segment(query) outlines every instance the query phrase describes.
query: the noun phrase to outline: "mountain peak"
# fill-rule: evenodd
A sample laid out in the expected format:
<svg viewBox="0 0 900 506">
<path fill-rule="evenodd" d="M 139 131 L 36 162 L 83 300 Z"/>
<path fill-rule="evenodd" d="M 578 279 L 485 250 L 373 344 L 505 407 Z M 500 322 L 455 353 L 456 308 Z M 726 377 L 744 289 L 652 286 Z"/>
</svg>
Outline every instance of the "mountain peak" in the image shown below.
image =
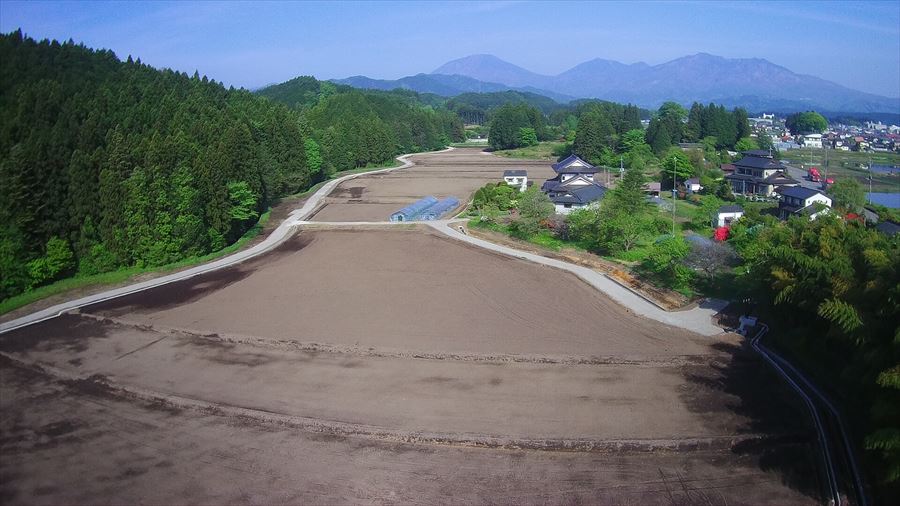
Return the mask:
<svg viewBox="0 0 900 506">
<path fill-rule="evenodd" d="M 458 75 L 463 75 L 483 81 L 501 83 L 511 86 L 538 86 L 549 77 L 537 74 L 489 54 L 476 54 L 450 61 L 434 70 L 431 74 Z"/>
</svg>

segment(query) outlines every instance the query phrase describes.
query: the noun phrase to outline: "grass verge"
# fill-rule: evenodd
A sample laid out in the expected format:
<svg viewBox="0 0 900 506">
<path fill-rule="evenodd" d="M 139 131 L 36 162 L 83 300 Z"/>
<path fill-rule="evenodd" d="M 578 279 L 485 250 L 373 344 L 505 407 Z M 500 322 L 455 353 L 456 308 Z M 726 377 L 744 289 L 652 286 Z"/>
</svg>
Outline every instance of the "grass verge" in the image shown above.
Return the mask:
<svg viewBox="0 0 900 506">
<path fill-rule="evenodd" d="M 0 302 L 0 315 L 4 314 L 47 297 L 70 290 L 87 287 L 122 283 L 136 276 L 152 272 L 157 273 L 164 273 L 204 263 L 238 251 L 261 232 L 270 217 L 271 209 L 262 214 L 256 224 L 234 243 L 220 250 L 201 256 L 188 258 L 172 263 L 161 266 L 145 267 L 130 267 L 104 273 L 88 276 L 77 276 L 63 279 L 4 300 Z"/>
</svg>

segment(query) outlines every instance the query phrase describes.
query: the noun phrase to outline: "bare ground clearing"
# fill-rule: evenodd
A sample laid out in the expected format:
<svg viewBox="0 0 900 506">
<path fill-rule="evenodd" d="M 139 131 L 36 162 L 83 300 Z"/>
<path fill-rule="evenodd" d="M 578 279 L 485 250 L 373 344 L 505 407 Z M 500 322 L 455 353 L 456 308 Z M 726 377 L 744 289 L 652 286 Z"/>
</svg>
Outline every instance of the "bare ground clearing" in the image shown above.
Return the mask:
<svg viewBox="0 0 900 506">
<path fill-rule="evenodd" d="M 453 196 L 465 203 L 477 189 L 487 183 L 502 181 L 502 171 L 510 169 L 527 169 L 530 180 L 539 185 L 546 179 L 555 175 L 547 162 L 505 159 L 486 155 L 480 149 L 458 148 L 452 151 L 419 155 L 414 156 L 415 166 L 391 173 L 360 177 L 344 183 L 335 188 L 325 201 L 323 206 L 311 219 L 318 221 L 386 221 L 391 213 L 429 194 L 438 198 Z"/>
<path fill-rule="evenodd" d="M 793 505 L 814 504 L 815 500 L 784 484 L 784 474 L 771 468 L 767 451 L 739 453 L 727 450 L 706 450 L 684 453 L 614 453 L 501 450 L 384 442 L 370 439 L 309 433 L 276 424 L 119 398 L 86 382 L 61 382 L 2 361 L 0 369 L 0 437 L 4 458 L 0 459 L 0 500 L 5 504 L 119 504 L 124 503 L 185 504 L 261 503 L 272 504 L 572 504 L 663 505 L 692 503 L 742 505 L 774 504 Z M 802 450 L 788 446 L 793 455 L 802 459 Z"/>
<path fill-rule="evenodd" d="M 645 360 L 676 355 L 706 355 L 716 340 L 636 316 L 569 273 L 493 253 L 445 238 L 430 230 L 303 231 L 269 255 L 235 267 L 85 308 L 86 312 L 116 317 L 125 316 L 133 322 L 209 332 L 422 352 L 636 357 Z"/>
<path fill-rule="evenodd" d="M 816 473 L 806 415 L 785 393 L 787 389 L 732 335 L 705 337 L 637 317 L 570 274 L 449 240 L 424 227 L 415 229 L 305 230 L 266 254 L 231 267 L 85 308 L 85 314 L 59 317 L 0 336 L 0 503 L 379 503 L 807 504 L 816 502 Z M 420 170 L 439 172 L 454 161 L 423 154 Z M 364 201 L 366 189 L 353 180 L 343 198 Z M 493 158 L 476 152 L 458 154 L 480 164 L 496 166 Z"/>
</svg>

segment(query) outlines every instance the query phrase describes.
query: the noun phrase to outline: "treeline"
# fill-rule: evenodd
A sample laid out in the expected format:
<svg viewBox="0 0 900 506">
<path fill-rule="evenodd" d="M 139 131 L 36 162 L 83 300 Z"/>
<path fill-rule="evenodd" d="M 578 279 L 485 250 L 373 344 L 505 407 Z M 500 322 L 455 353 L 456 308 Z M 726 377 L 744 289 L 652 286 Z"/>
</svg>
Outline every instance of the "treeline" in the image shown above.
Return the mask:
<svg viewBox="0 0 900 506">
<path fill-rule="evenodd" d="M 494 149 L 509 149 L 537 144 L 538 141 L 548 140 L 550 138 L 546 126 L 546 121 L 541 111 L 526 104 L 507 104 L 502 106 L 495 112 L 490 124 L 488 143 Z"/>
<path fill-rule="evenodd" d="M 283 89 L 291 107 L 198 76 L 154 68 L 131 59 L 122 62 L 111 51 L 91 50 L 79 44 L 32 40 L 18 31 L 0 36 L 0 252 L 0 300 L 65 276 L 94 274 L 128 266 L 155 266 L 215 251 L 240 237 L 275 198 L 305 189 L 336 171 L 386 162 L 400 152 L 433 149 L 462 138 L 462 123 L 453 113 L 424 106 L 411 94 L 367 93 L 305 78 L 293 93 Z"/>
<path fill-rule="evenodd" d="M 489 123 L 495 111 L 503 106 L 511 104 L 525 104 L 535 108 L 545 115 L 549 115 L 555 111 L 567 108 L 550 98 L 533 93 L 514 91 L 505 91 L 503 92 L 479 93 L 465 93 L 449 99 L 446 103 L 446 108 L 454 112 L 467 124 L 474 124 L 483 125 Z"/>
<path fill-rule="evenodd" d="M 733 149 L 741 139 L 749 138 L 751 133 L 746 110 L 739 108 L 728 111 L 725 107 L 712 104 L 706 106 L 694 102 L 689 112 L 675 102 L 667 102 L 661 106 L 657 113 L 651 120 L 647 130 L 647 142 L 656 154 L 664 153 L 670 146 L 683 142 L 697 143 L 702 142 L 713 145 L 715 149 Z"/>
</svg>

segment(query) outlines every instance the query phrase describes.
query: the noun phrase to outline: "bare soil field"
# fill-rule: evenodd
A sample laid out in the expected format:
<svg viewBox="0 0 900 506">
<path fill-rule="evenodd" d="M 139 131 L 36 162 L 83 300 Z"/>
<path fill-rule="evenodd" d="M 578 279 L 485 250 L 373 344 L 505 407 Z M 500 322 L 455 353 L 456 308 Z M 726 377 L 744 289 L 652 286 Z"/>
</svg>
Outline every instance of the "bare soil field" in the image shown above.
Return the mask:
<svg viewBox="0 0 900 506">
<path fill-rule="evenodd" d="M 269 252 L 237 265 L 98 304 L 0 336 L 0 504 L 143 503 L 509 504 L 560 503 L 629 504 L 818 504 L 814 438 L 806 414 L 775 375 L 733 334 L 706 337 L 639 317 L 566 272 L 490 252 L 445 237 L 427 227 L 330 229 L 302 230 Z M 401 198 L 401 190 L 350 181 L 344 207 L 368 205 L 348 202 L 355 197 Z M 441 173 L 453 160 L 428 154 L 416 169 Z M 456 153 L 464 163 L 481 164 L 485 154 Z M 463 189 L 459 179 L 447 178 L 446 189 Z"/>
<path fill-rule="evenodd" d="M 548 162 L 506 159 L 485 154 L 480 148 L 457 148 L 449 152 L 424 154 L 414 156 L 415 166 L 390 173 L 359 177 L 338 186 L 323 202 L 323 206 L 309 220 L 330 222 L 351 221 L 387 221 L 391 213 L 430 194 L 438 198 L 453 196 L 466 203 L 478 188 L 490 182 L 501 182 L 503 170 L 524 169 L 528 171 L 529 179 L 539 186 L 546 179 L 555 175 Z"/>
<path fill-rule="evenodd" d="M 87 313 L 126 318 L 137 323 L 224 334 L 290 339 L 306 342 L 419 352 L 634 358 L 638 360 L 709 354 L 709 345 L 718 341 L 638 317 L 568 273 L 469 246 L 425 229 L 415 230 L 302 231 L 271 255 L 225 270 L 86 308 Z"/>
<path fill-rule="evenodd" d="M 85 381 L 54 381 L 46 376 L 2 361 L 0 365 L 0 440 L 0 501 L 4 504 L 578 504 L 638 505 L 713 504 L 746 505 L 801 505 L 815 502 L 802 491 L 785 486 L 783 473 L 769 469 L 769 455 L 758 448 L 738 453 L 705 449 L 687 453 L 575 452 L 506 450 L 400 443 L 308 432 L 281 425 L 212 412 L 184 409 L 121 397 Z"/>
</svg>

